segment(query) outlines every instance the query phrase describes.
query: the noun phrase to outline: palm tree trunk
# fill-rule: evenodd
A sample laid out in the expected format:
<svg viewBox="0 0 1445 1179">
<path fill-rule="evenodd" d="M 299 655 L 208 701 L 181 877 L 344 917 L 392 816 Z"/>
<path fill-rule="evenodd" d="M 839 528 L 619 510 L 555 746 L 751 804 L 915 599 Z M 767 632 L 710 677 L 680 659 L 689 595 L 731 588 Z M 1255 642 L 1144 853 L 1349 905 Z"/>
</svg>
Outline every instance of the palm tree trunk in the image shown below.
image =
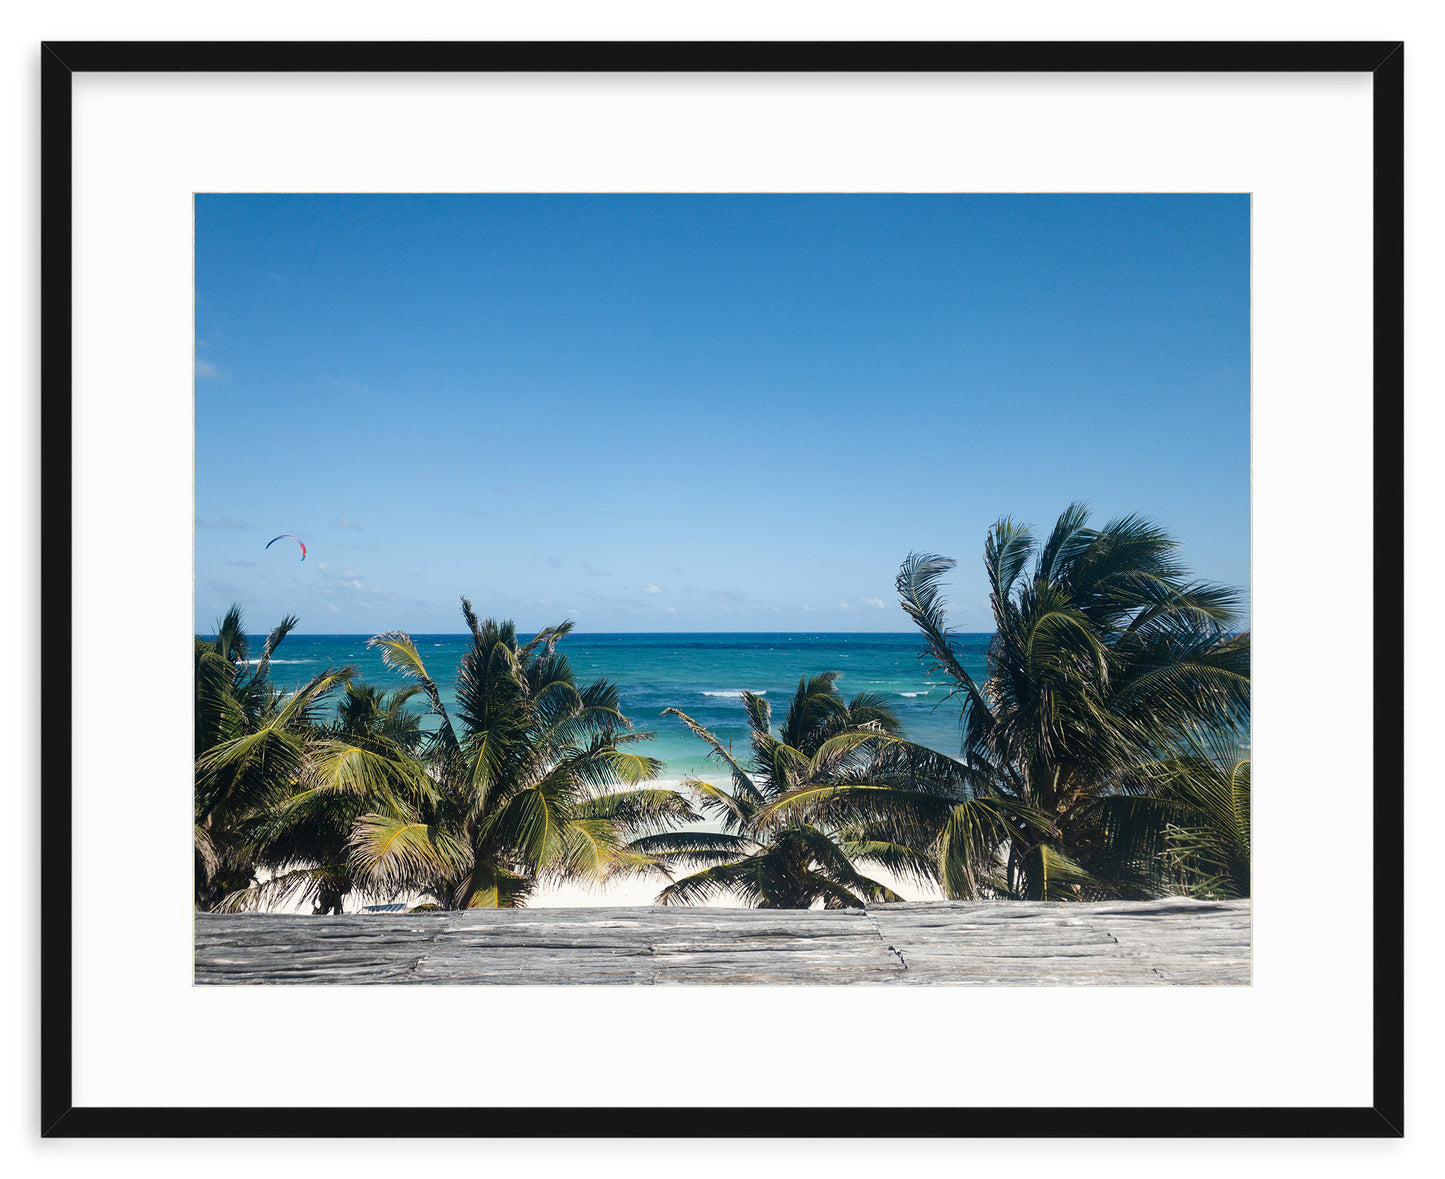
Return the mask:
<svg viewBox="0 0 1445 1179">
<path fill-rule="evenodd" d="M 313 912 L 318 915 L 328 915 L 333 913 L 340 916 L 343 912 L 343 900 L 347 890 L 340 890 L 328 881 L 321 884 L 317 900 Z"/>
</svg>

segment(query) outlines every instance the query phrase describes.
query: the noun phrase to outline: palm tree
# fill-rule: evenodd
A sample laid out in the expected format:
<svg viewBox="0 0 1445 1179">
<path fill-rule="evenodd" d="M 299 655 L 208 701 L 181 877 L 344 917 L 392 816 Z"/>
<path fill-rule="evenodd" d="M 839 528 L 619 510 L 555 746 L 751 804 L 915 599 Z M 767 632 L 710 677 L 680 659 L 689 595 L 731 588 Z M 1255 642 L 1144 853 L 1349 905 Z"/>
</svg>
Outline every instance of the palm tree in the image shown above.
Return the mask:
<svg viewBox="0 0 1445 1179">
<path fill-rule="evenodd" d="M 520 642 L 512 622 L 480 621 L 464 597 L 463 611 L 472 639 L 457 672 L 455 716 L 448 710 L 413 641 L 403 632 L 382 633 L 370 640 L 388 665 L 417 682 L 435 725 L 422 750 L 435 793 L 359 815 L 350 835 L 350 860 L 357 879 L 369 888 L 429 895 L 442 908 L 522 906 L 541 881 L 567 879 L 598 883 L 620 875 L 658 870 L 658 858 L 629 845 L 636 838 L 697 817 L 675 791 L 646 787 L 663 765 L 628 748 L 652 735 L 634 732 L 620 711 L 617 685 L 603 678 L 579 688 L 567 658 L 555 649 L 573 624 L 547 628 L 527 643 Z"/>
<path fill-rule="evenodd" d="M 436 796 L 436 788 L 418 754 L 426 735 L 420 724 L 421 716 L 408 702 L 422 690 L 412 686 L 387 692 L 365 682 L 349 681 L 332 723 L 312 733 L 293 786 L 242 826 L 242 835 L 254 864 L 269 871 L 267 880 L 230 894 L 221 907 L 227 909 L 268 908 L 287 900 L 312 900 L 315 913 L 342 913 L 345 900 L 355 892 L 373 900 L 391 900 L 391 894 L 367 886 L 350 862 L 350 840 L 362 815 L 381 813 L 400 819 Z"/>
<path fill-rule="evenodd" d="M 1247 732 L 1249 707 L 1249 635 L 1233 633 L 1240 597 L 1227 587 L 1191 579 L 1178 558 L 1178 544 L 1156 525 L 1135 515 L 1112 520 L 1102 529 L 1089 528 L 1086 508 L 1076 503 L 1066 509 L 1041 545 L 1026 527 L 1004 518 L 991 528 L 984 551 L 995 628 L 983 684 L 976 683 L 958 657 L 937 583 L 955 562 L 932 554 L 910 554 L 896 579 L 903 606 L 923 633 L 933 669 L 950 676 L 961 704 L 962 756 L 976 820 L 939 833 L 940 872 L 950 896 L 996 895 L 1049 899 L 1148 894 L 1154 888 L 1120 844 L 1127 804 L 1110 799 L 1147 796 L 1191 769 L 1187 751 L 1218 732 Z M 1165 809 L 1140 805 L 1129 813 L 1162 817 Z M 1145 840 L 1136 822 L 1129 837 L 1136 851 Z"/>
<path fill-rule="evenodd" d="M 731 790 L 691 777 L 685 782 L 699 798 L 702 811 L 721 825 L 721 831 L 664 832 L 639 841 L 639 848 L 662 856 L 669 864 L 699 868 L 665 888 L 657 899 L 662 904 L 693 904 L 729 895 L 759 908 L 859 908 L 867 901 L 894 901 L 903 899 L 885 885 L 858 872 L 854 862 L 876 863 L 903 877 L 927 883 L 934 877 L 931 857 L 906 839 L 919 825 L 906 821 L 886 822 L 890 801 L 905 800 L 904 820 L 911 819 L 919 790 L 935 801 L 953 786 L 938 787 L 941 756 L 901 740 L 897 716 L 878 694 L 861 693 L 846 702 L 836 686 L 837 672 L 801 678 L 778 734 L 772 732 L 770 704 L 761 696 L 745 691 L 741 697 L 749 723 L 751 752 L 746 765 L 698 722 L 675 708 L 665 709 L 710 746 L 709 757 L 728 767 Z"/>
<path fill-rule="evenodd" d="M 1209 898 L 1230 899 L 1250 896 L 1250 753 L 1241 735 L 1222 727 L 1185 742 L 1178 754 L 1145 766 L 1132 788 L 1101 800 L 1099 810 L 1114 874 L 1137 881 L 1141 892 L 1173 892 Z"/>
<path fill-rule="evenodd" d="M 240 608 L 234 605 L 218 623 L 215 638 L 197 637 L 195 644 L 195 902 L 198 909 L 214 909 L 231 894 L 254 885 L 256 864 L 246 825 L 292 790 L 307 759 L 307 745 L 316 729 L 324 699 L 352 674 L 350 669 L 326 669 L 289 697 L 271 686 L 269 664 L 277 647 L 298 622 L 290 616 L 270 633 L 255 664 L 250 664 Z"/>
</svg>

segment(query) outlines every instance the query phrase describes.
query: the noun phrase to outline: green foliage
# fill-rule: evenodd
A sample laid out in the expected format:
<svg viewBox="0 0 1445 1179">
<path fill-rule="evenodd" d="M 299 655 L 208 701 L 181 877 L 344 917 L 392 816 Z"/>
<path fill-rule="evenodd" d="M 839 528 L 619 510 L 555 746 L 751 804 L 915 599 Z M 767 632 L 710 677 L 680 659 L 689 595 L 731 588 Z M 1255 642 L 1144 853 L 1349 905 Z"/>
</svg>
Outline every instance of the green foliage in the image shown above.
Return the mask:
<svg viewBox="0 0 1445 1179">
<path fill-rule="evenodd" d="M 377 884 L 364 878 L 351 861 L 351 843 L 355 829 L 365 816 L 380 816 L 403 823 L 436 795 L 436 787 L 416 753 L 425 737 L 418 712 L 408 704 L 416 690 L 408 688 L 386 692 L 363 682 L 347 681 L 331 723 L 314 725 L 307 735 L 303 762 L 286 794 L 257 814 L 247 829 L 256 863 L 272 873 L 265 885 L 235 893 L 225 901 L 228 908 L 262 907 L 290 900 L 312 901 L 318 912 L 341 912 L 346 899 L 356 894 L 372 902 L 392 899 L 388 880 Z"/>
<path fill-rule="evenodd" d="M 240 608 L 234 605 L 218 623 L 215 638 L 195 638 L 195 903 L 200 910 L 221 907 L 230 896 L 256 886 L 258 861 L 253 830 L 267 811 L 287 798 L 302 775 L 321 712 L 330 694 L 350 677 L 351 669 L 327 669 L 289 697 L 275 690 L 269 680 L 269 665 L 275 650 L 298 622 L 290 616 L 271 632 L 254 664 L 250 661 Z"/>
<path fill-rule="evenodd" d="M 663 904 L 698 904 L 725 897 L 761 908 L 858 908 L 868 901 L 903 899 L 884 885 L 857 872 L 856 862 L 875 863 L 906 877 L 926 880 L 932 876 L 931 858 L 908 840 L 923 828 L 914 814 L 932 795 L 903 781 L 908 776 L 934 784 L 925 769 L 936 768 L 939 755 L 901 740 L 897 717 L 879 696 L 865 692 L 846 702 L 836 687 L 837 672 L 801 678 L 778 733 L 772 731 L 770 705 L 762 696 L 744 692 L 742 702 L 748 718 L 751 751 L 741 762 L 710 732 L 678 709 L 665 709 L 710 746 L 710 757 L 729 770 L 730 791 L 696 778 L 688 781 L 703 813 L 723 827 L 721 832 L 691 831 L 664 833 L 639 841 L 639 846 L 673 866 L 697 869 L 658 894 Z"/>
<path fill-rule="evenodd" d="M 932 670 L 948 676 L 960 708 L 961 746 L 957 759 L 907 742 L 886 699 L 866 692 L 844 700 L 833 671 L 801 679 L 778 727 L 765 697 L 743 693 L 749 748 L 740 757 L 684 712 L 665 709 L 707 744 L 729 785 L 688 780 L 697 811 L 679 793 L 650 785 L 663 769 L 620 711 L 618 685 L 604 679 L 580 685 L 557 643 L 572 630 L 568 621 L 521 642 L 512 623 L 481 618 L 461 599 L 471 640 L 457 670 L 454 708 L 448 709 L 413 640 L 401 631 L 369 640 L 410 685 L 388 692 L 355 680 L 352 668 L 328 669 L 288 696 L 270 685 L 269 661 L 297 620 L 283 619 L 253 661 L 236 606 L 195 647 L 195 867 L 197 908 L 262 908 L 301 898 L 322 912 L 340 912 L 347 898 L 431 898 L 418 909 L 521 906 L 541 884 L 565 880 L 598 884 L 627 875 L 687 873 L 659 893 L 661 904 L 694 904 L 722 898 L 767 908 L 846 907 L 902 898 L 857 868 L 871 864 L 906 882 L 940 885 L 948 897 L 1062 900 L 1163 895 L 1249 896 L 1249 634 L 1233 634 L 1239 600 L 1229 588 L 1192 580 L 1164 530 L 1134 515 L 1091 529 L 1083 506 L 1070 505 L 1044 540 L 1007 518 L 989 530 L 984 556 L 996 629 L 980 684 L 960 660 L 940 584 L 955 562 L 932 554 L 910 555 L 896 579 L 903 605 L 922 633 Z"/>
<path fill-rule="evenodd" d="M 512 622 L 482 621 L 463 597 L 463 612 L 472 640 L 457 670 L 455 715 L 446 709 L 413 641 L 401 631 L 377 635 L 371 641 L 388 665 L 414 680 L 435 725 L 414 749 L 425 767 L 430 788 L 389 799 L 374 791 L 373 800 L 386 803 L 356 817 L 349 838 L 349 863 L 359 886 L 429 896 L 442 908 L 520 906 L 542 881 L 573 880 L 596 884 L 627 874 L 661 871 L 661 859 L 637 846 L 635 840 L 697 817 L 678 793 L 644 786 L 659 775 L 663 765 L 629 747 L 652 736 L 635 732 L 618 707 L 618 686 L 604 679 L 579 686 L 567 658 L 555 648 L 573 624 L 564 622 L 521 644 Z"/>
<path fill-rule="evenodd" d="M 996 629 L 983 684 L 975 682 L 959 659 L 939 583 L 955 562 L 932 554 L 910 554 L 896 580 L 903 606 L 923 634 L 932 669 L 948 675 L 961 706 L 961 772 L 969 797 L 955 807 L 935 838 L 939 875 L 948 896 L 1053 899 L 1150 896 L 1170 892 L 1248 896 L 1248 763 L 1227 750 L 1249 728 L 1249 635 L 1235 633 L 1239 596 L 1227 587 L 1192 580 L 1178 557 L 1178 545 L 1158 525 L 1131 515 L 1092 529 L 1082 504 L 1068 507 L 1041 544 L 1028 528 L 1004 518 L 990 530 L 984 556 Z"/>
<path fill-rule="evenodd" d="M 482 622 L 462 599 L 472 641 L 458 669 L 455 716 L 449 713 L 412 640 L 400 631 L 374 637 L 386 663 L 416 682 L 389 692 L 353 679 L 351 669 L 329 670 L 287 698 L 270 688 L 267 675 L 270 654 L 296 621 L 278 627 L 255 665 L 249 664 L 238 608 L 220 622 L 215 640 L 197 640 L 196 872 L 198 906 L 234 910 L 310 900 L 318 912 L 340 912 L 348 897 L 379 901 L 428 895 L 437 908 L 520 905 L 545 880 L 600 882 L 622 875 L 662 871 L 660 858 L 631 844 L 696 817 L 679 793 L 648 786 L 662 765 L 632 748 L 651 735 L 635 733 L 619 710 L 617 686 L 603 679 L 580 687 L 556 646 L 570 622 L 520 644 L 512 623 Z M 333 713 L 323 715 L 339 689 Z"/>
</svg>

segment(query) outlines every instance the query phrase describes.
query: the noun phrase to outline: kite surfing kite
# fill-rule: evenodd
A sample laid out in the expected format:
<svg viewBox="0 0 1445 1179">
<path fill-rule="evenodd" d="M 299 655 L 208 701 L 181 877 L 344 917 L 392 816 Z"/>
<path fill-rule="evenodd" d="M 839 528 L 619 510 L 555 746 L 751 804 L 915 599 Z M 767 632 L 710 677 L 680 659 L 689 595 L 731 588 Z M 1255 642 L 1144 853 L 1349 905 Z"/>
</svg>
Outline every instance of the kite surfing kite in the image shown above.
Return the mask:
<svg viewBox="0 0 1445 1179">
<path fill-rule="evenodd" d="M 280 534 L 272 539 L 264 548 L 268 549 L 280 539 L 290 539 L 296 542 L 300 548 L 301 552 L 301 560 L 304 561 L 306 556 L 306 546 L 299 538 L 291 534 Z"/>
</svg>

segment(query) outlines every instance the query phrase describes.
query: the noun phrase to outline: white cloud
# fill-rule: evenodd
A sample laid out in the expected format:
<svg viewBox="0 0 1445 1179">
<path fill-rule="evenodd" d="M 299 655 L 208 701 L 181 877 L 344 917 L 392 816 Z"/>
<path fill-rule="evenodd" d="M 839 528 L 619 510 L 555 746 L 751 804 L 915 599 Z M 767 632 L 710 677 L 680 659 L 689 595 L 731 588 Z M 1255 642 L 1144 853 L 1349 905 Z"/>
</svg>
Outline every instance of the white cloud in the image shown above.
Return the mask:
<svg viewBox="0 0 1445 1179">
<path fill-rule="evenodd" d="M 814 612 L 814 608 L 809 605 L 805 604 L 800 608 L 805 612 Z"/>
<path fill-rule="evenodd" d="M 610 571 L 592 564 L 589 562 L 585 561 L 581 563 L 581 568 L 591 576 L 595 577 L 610 576 Z"/>
<path fill-rule="evenodd" d="M 660 595 L 665 592 L 658 586 L 650 583 L 642 587 L 642 593 L 650 595 Z"/>
<path fill-rule="evenodd" d="M 341 515 L 336 522 L 334 526 L 341 529 L 356 530 L 362 530 L 360 525 L 353 522 L 345 515 Z"/>
<path fill-rule="evenodd" d="M 852 608 L 845 598 L 840 600 L 836 608 L 840 611 L 850 611 Z"/>
<path fill-rule="evenodd" d="M 201 358 L 195 358 L 194 367 L 195 378 L 199 380 L 214 378 L 219 375 L 219 371 L 216 366 Z"/>
<path fill-rule="evenodd" d="M 667 613 L 672 614 L 677 613 L 676 608 L 669 606 L 663 607 Z"/>
<path fill-rule="evenodd" d="M 886 604 L 883 600 L 878 598 L 864 597 L 862 600 L 863 604 L 871 607 L 880 609 L 885 608 Z"/>
</svg>

